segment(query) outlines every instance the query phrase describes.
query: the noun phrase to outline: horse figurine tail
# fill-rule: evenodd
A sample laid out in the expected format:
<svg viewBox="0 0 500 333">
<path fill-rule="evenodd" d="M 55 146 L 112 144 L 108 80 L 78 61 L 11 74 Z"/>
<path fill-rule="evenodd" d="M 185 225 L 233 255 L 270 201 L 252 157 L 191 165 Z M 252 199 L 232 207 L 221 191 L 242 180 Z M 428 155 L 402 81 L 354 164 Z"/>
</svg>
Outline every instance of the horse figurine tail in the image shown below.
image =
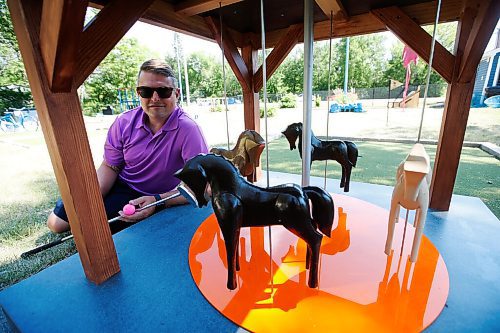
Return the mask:
<svg viewBox="0 0 500 333">
<path fill-rule="evenodd" d="M 355 143 L 354 143 L 350 141 L 344 141 L 347 147 L 347 149 L 348 157 L 349 161 L 353 167 L 356 167 L 358 156 L 358 149 Z"/>
<path fill-rule="evenodd" d="M 313 223 L 315 223 L 317 228 L 326 236 L 331 237 L 331 234 L 334 217 L 334 203 L 331 197 L 327 192 L 322 189 L 318 187 L 312 186 L 306 186 L 308 187 L 303 187 L 303 191 L 312 202 L 312 215 Z"/>
</svg>

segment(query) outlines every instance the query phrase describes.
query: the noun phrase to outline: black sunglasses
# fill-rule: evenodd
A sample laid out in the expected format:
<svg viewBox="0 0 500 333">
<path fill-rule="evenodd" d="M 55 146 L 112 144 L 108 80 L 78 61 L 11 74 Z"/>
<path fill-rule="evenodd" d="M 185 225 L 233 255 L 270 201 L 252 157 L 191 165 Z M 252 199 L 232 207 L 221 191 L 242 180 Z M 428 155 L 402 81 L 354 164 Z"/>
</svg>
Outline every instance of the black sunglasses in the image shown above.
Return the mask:
<svg viewBox="0 0 500 333">
<path fill-rule="evenodd" d="M 170 98 L 170 97 L 172 93 L 175 88 L 169 87 L 159 87 L 155 88 L 143 86 L 139 86 L 136 90 L 139 95 L 143 98 L 151 98 L 153 95 L 155 91 L 156 91 L 160 99 L 161 98 Z"/>
</svg>

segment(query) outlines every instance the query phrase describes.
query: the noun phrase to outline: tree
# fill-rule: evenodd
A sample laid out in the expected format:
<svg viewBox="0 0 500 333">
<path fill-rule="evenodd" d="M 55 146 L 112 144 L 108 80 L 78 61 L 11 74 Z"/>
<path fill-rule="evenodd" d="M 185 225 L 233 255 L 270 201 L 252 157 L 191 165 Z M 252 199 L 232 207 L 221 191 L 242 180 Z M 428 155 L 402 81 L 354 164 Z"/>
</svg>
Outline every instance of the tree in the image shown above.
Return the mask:
<svg viewBox="0 0 500 333">
<path fill-rule="evenodd" d="M 0 0 L 0 112 L 9 107 L 21 107 L 26 106 L 32 103 L 32 98 L 23 63 L 21 57 L 16 37 L 14 33 L 9 11 L 5 0 Z"/>
<path fill-rule="evenodd" d="M 147 59 L 153 57 L 153 53 L 148 48 L 143 46 L 134 38 L 123 38 L 106 57 L 84 83 L 86 94 L 84 98 L 84 108 L 92 113 L 98 112 L 108 105 L 117 108 L 119 103 L 118 98 L 118 89 L 123 88 L 133 89 L 136 86 L 138 70 L 143 62 Z"/>
</svg>

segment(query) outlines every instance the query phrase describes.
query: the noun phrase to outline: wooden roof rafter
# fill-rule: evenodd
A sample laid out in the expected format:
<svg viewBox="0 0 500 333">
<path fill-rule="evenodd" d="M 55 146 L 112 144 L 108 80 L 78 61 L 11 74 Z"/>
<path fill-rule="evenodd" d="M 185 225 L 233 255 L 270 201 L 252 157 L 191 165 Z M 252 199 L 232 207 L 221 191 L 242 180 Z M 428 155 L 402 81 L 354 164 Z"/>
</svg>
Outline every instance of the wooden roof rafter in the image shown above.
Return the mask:
<svg viewBox="0 0 500 333">
<path fill-rule="evenodd" d="M 206 12 L 217 8 L 225 6 L 242 1 L 244 0 L 189 0 L 181 2 L 175 6 L 175 11 L 179 13 L 187 16 L 191 16 Z"/>
<path fill-rule="evenodd" d="M 393 6 L 374 10 L 371 12 L 382 22 L 401 40 L 418 54 L 424 61 L 429 62 L 432 38 L 429 34 L 416 23 L 398 7 Z M 435 41 L 435 54 L 432 66 L 448 83 L 452 80 L 453 69 L 455 61 L 455 57 L 437 41 Z"/>
<path fill-rule="evenodd" d="M 124 3 L 118 0 L 114 0 L 105 6 L 86 26 L 83 32 L 80 50 L 79 49 L 78 70 L 74 82 L 74 87 L 79 87 L 95 69 L 106 56 L 123 37 L 127 31 L 131 28 L 150 6 L 154 0 L 150 0 L 132 1 Z"/>
<path fill-rule="evenodd" d="M 303 36 L 304 28 L 302 24 L 296 24 L 298 25 L 291 26 L 276 45 L 269 55 L 266 58 L 266 80 L 268 80 L 276 70 L 293 48 Z M 263 71 L 261 65 L 254 75 L 254 92 L 259 92 L 263 85 Z"/>
<path fill-rule="evenodd" d="M 349 19 L 349 17 L 347 13 L 341 0 L 315 0 L 319 7 L 320 7 L 327 17 L 330 17 L 332 12 L 333 14 L 333 19 L 337 21 L 345 21 Z"/>
<path fill-rule="evenodd" d="M 73 78 L 77 62 L 79 44 L 82 33 L 86 10 L 89 1 L 74 1 L 70 2 L 62 0 L 43 1 L 42 13 L 40 27 L 40 46 L 49 85 L 52 91 L 57 92 L 69 92 L 72 86 Z"/>
<path fill-rule="evenodd" d="M 212 32 L 220 47 L 224 49 L 224 54 L 236 77 L 240 83 L 243 90 L 251 90 L 251 81 L 250 74 L 247 67 L 236 46 L 233 40 L 229 34 L 223 26 L 222 28 L 222 32 L 219 22 L 216 18 L 210 16 L 205 18 L 207 25 Z"/>
</svg>

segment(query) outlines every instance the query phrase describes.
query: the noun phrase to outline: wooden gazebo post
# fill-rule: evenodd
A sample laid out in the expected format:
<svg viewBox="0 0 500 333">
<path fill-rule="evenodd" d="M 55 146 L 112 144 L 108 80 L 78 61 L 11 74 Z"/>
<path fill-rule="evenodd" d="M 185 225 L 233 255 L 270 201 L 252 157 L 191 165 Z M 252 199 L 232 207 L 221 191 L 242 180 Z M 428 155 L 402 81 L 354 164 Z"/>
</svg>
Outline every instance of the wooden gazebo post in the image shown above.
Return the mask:
<svg viewBox="0 0 500 333">
<path fill-rule="evenodd" d="M 480 0 L 468 1 L 462 10 L 457 31 L 454 55 L 445 49 L 440 43 L 436 41 L 434 61 L 432 67 L 449 83 L 435 161 L 431 187 L 431 196 L 430 207 L 437 210 L 448 210 L 451 200 L 468 118 L 476 70 L 489 39 L 497 23 L 500 11 L 500 2 L 493 0 L 478 1 Z M 429 61 L 431 42 L 431 36 L 398 7 L 387 7 L 371 11 L 377 18 L 402 41 L 409 46 L 425 61 Z"/>
<path fill-rule="evenodd" d="M 8 4 L 32 93 L 59 187 L 71 224 L 71 228 L 84 270 L 88 279 L 95 283 L 101 283 L 120 270 L 115 248 L 108 225 L 82 115 L 82 110 L 77 93 L 77 89 L 149 6 L 152 0 L 126 3 L 110 2 L 84 30 L 83 24 L 88 1 L 70 1 L 60 0 L 46 1 L 30 0 L 9 0 Z"/>
</svg>

